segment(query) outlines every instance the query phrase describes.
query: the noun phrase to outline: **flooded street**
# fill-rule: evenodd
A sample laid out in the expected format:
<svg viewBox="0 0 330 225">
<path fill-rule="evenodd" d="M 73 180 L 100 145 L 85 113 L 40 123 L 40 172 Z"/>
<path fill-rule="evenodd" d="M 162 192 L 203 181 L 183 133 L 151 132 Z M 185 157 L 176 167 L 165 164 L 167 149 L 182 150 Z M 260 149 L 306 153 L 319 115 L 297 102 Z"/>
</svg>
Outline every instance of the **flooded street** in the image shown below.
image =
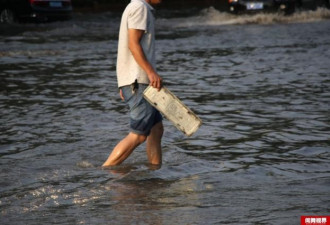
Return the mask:
<svg viewBox="0 0 330 225">
<path fill-rule="evenodd" d="M 158 17 L 157 22 L 157 53 L 158 71 L 163 77 L 166 86 L 173 92 L 203 120 L 203 125 L 196 134 L 188 139 L 168 121 L 164 120 L 165 130 L 163 142 L 163 165 L 159 170 L 149 167 L 143 144 L 123 165 L 110 169 L 100 168 L 112 149 L 128 130 L 127 109 L 119 97 L 115 70 L 120 16 L 109 13 L 82 15 L 78 14 L 70 21 L 45 24 L 22 24 L 11 26 L 0 25 L 0 106 L 1 110 L 0 129 L 0 219 L 2 225 L 41 224 L 293 224 L 300 224 L 300 215 L 329 215 L 330 201 L 330 11 L 323 9 L 286 16 L 267 14 L 234 16 L 210 8 L 190 17 Z"/>
</svg>

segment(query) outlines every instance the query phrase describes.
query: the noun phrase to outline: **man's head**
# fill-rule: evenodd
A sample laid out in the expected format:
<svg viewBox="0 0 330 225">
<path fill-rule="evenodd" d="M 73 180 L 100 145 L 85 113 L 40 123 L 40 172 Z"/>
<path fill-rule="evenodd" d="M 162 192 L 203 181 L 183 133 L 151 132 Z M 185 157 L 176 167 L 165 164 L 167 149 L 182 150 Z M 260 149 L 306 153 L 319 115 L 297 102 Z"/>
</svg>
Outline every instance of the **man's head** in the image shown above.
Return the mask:
<svg viewBox="0 0 330 225">
<path fill-rule="evenodd" d="M 145 1 L 152 5 L 156 5 L 161 3 L 163 1 L 161 0 L 147 0 Z"/>
</svg>

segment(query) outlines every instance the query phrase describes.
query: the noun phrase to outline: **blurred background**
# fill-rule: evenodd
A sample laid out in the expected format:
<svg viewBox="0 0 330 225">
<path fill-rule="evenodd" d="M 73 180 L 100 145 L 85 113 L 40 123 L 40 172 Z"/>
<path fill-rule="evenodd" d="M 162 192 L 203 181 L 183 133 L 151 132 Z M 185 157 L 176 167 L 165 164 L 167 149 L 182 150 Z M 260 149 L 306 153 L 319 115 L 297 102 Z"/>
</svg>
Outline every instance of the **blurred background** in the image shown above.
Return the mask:
<svg viewBox="0 0 330 225">
<path fill-rule="evenodd" d="M 129 0 L 0 0 L 0 22 L 2 23 L 25 22 L 33 19 L 34 21 L 43 22 L 62 19 L 70 19 L 72 12 L 102 12 L 109 11 L 118 13 L 123 11 Z M 165 10 L 175 11 L 179 14 L 193 13 L 202 9 L 212 7 L 218 10 L 235 14 L 245 13 L 268 12 L 272 12 L 281 13 L 287 15 L 293 14 L 295 11 L 304 9 L 315 10 L 320 7 L 325 8 L 329 8 L 329 0 L 260 0 L 258 1 L 252 0 L 178 0 L 167 0 L 155 8 L 163 10 L 162 16 L 166 16 L 169 12 Z"/>
<path fill-rule="evenodd" d="M 161 6 L 158 6 L 158 8 L 176 9 L 195 8 L 200 8 L 213 6 L 216 7 L 221 7 L 221 5 L 225 5 L 227 3 L 226 0 L 163 0 Z M 129 0 L 78 0 L 74 0 L 73 5 L 78 8 L 87 7 L 95 9 L 99 9 L 103 7 L 105 7 L 109 10 L 121 10 L 131 1 Z"/>
</svg>

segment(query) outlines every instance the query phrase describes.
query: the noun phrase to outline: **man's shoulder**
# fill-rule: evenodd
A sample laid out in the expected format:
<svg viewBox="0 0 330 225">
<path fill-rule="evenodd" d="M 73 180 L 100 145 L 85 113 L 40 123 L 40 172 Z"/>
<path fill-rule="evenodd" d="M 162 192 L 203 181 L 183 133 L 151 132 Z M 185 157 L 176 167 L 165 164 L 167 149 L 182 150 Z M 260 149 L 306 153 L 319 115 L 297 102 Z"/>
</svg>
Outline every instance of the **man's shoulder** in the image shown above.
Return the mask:
<svg viewBox="0 0 330 225">
<path fill-rule="evenodd" d="M 135 10 L 141 8 L 147 8 L 147 6 L 144 2 L 140 1 L 132 1 L 127 5 L 126 10 Z"/>
</svg>

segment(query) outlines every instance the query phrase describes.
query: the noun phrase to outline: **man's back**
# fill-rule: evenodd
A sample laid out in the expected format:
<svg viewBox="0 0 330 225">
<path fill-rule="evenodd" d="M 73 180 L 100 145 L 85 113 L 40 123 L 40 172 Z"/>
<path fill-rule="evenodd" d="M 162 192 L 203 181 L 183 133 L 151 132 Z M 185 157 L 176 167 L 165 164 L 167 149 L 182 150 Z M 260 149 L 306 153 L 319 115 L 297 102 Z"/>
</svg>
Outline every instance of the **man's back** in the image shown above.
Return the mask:
<svg viewBox="0 0 330 225">
<path fill-rule="evenodd" d="M 120 87 L 134 83 L 136 79 L 140 83 L 149 84 L 149 81 L 146 72 L 138 65 L 131 52 L 129 48 L 128 30 L 131 29 L 142 30 L 145 32 L 140 42 L 144 52 L 145 56 L 155 70 L 155 44 L 154 21 L 154 17 L 152 13 L 153 8 L 142 0 L 133 0 L 126 8 L 124 12 L 122 17 L 119 35 L 118 51 L 117 64 L 117 73 L 118 87 Z"/>
</svg>

